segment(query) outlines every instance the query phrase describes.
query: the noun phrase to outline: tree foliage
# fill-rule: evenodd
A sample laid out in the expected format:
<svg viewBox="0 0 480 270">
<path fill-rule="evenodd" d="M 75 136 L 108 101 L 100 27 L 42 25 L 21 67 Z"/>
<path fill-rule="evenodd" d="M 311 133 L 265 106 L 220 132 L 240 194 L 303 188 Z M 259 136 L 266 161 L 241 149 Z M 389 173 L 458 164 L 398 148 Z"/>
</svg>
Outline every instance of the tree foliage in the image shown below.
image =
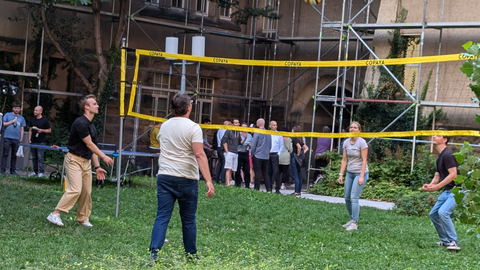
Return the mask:
<svg viewBox="0 0 480 270">
<path fill-rule="evenodd" d="M 461 165 L 459 167 L 459 173 L 454 183 L 462 185 L 451 190 L 455 195 L 455 199 L 458 206 L 457 207 L 460 213 L 460 220 L 462 223 L 471 224 L 472 228 L 467 233 L 474 234 L 480 239 L 480 160 L 477 154 L 473 153 L 473 149 L 467 141 L 459 152 L 454 154 L 457 160 Z M 462 46 L 468 52 L 463 55 L 468 59 L 460 69 L 472 82 L 469 86 L 475 95 L 472 99 L 477 104 L 480 98 L 480 43 L 474 43 L 470 41 Z M 480 124 L 480 116 L 477 115 L 476 122 Z"/>
<path fill-rule="evenodd" d="M 268 5 L 262 8 L 249 6 L 248 5 L 242 8 L 240 6 L 240 2 L 237 0 L 209 0 L 215 3 L 220 7 L 228 9 L 233 8 L 236 10 L 230 16 L 239 24 L 247 25 L 249 19 L 253 17 L 263 17 L 274 20 L 278 20 L 282 18 L 283 15 L 277 13 L 274 7 Z"/>
</svg>

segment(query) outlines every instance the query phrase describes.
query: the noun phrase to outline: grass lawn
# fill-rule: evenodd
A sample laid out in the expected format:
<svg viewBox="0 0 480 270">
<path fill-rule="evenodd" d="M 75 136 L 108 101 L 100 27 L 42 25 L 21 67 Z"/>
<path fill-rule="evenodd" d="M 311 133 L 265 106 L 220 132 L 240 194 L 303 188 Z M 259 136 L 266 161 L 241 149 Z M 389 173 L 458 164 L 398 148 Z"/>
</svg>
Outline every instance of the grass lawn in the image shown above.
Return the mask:
<svg viewBox="0 0 480 270">
<path fill-rule="evenodd" d="M 462 250 L 458 252 L 450 252 L 434 244 L 438 239 L 434 228 L 428 218 L 400 216 L 392 212 L 363 207 L 361 211 L 359 231 L 347 232 L 341 226 L 349 219 L 344 205 L 329 203 L 217 185 L 215 197 L 207 199 L 205 183 L 201 181 L 197 225 L 198 231 L 197 244 L 201 261 L 195 264 L 188 264 L 183 256 L 181 226 L 178 210 L 174 212 L 167 234 L 169 242 L 165 244 L 161 254 L 162 261 L 155 266 L 160 269 L 480 269 L 480 240 L 466 234 L 466 226 L 456 224 Z M 90 220 L 95 227 L 89 228 L 76 224 L 76 207 L 70 213 L 61 215 L 66 226 L 59 227 L 48 222 L 46 218 L 56 205 L 63 192 L 59 184 L 47 180 L 0 176 L 0 269 L 147 269 L 149 254 L 148 249 L 151 231 L 156 212 L 156 189 L 150 186 L 150 178 L 135 179 L 133 187 L 125 187 L 120 190 L 120 218 L 115 218 L 116 185 L 106 185 L 104 189 L 94 188 L 92 193 L 93 209 Z"/>
</svg>

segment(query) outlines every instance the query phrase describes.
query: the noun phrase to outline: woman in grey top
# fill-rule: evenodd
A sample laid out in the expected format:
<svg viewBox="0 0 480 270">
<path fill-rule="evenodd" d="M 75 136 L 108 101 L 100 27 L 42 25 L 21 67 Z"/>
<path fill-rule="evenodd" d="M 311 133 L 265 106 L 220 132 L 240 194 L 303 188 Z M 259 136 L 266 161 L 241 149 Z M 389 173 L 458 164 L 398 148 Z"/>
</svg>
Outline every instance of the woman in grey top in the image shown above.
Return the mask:
<svg viewBox="0 0 480 270">
<path fill-rule="evenodd" d="M 343 144 L 343 156 L 340 169 L 338 182 L 343 185 L 343 175 L 346 168 L 346 174 L 344 192 L 346 206 L 350 216 L 350 221 L 343 225 L 347 231 L 357 230 L 358 226 L 358 220 L 360 207 L 358 201 L 369 176 L 368 171 L 367 158 L 368 146 L 365 140 L 360 137 L 352 137 L 345 140 Z M 361 132 L 361 125 L 355 121 L 351 123 L 349 131 L 351 133 L 356 133 Z"/>
</svg>

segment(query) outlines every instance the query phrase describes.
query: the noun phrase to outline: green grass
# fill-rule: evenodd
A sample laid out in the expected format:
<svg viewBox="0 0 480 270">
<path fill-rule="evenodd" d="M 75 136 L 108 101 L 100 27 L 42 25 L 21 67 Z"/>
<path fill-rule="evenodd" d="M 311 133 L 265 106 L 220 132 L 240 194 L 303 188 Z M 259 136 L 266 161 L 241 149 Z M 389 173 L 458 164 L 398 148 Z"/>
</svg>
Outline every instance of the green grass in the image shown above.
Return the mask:
<svg viewBox="0 0 480 270">
<path fill-rule="evenodd" d="M 215 197 L 207 199 L 205 184 L 201 182 L 197 225 L 198 231 L 197 244 L 201 261 L 196 264 L 188 264 L 183 256 L 181 226 L 178 211 L 174 212 L 167 234 L 169 242 L 165 244 L 160 256 L 163 260 L 155 266 L 160 269 L 480 269 L 479 240 L 465 234 L 467 227 L 456 223 L 462 250 L 458 252 L 451 252 L 435 245 L 437 238 L 435 230 L 428 218 L 400 216 L 391 211 L 362 207 L 359 231 L 347 232 L 340 226 L 349 219 L 344 205 L 328 203 L 217 185 Z M 0 177 L 0 269 L 147 269 L 149 254 L 148 249 L 152 227 L 156 212 L 156 190 L 150 186 L 150 178 L 135 179 L 133 187 L 121 188 L 119 219 L 115 218 L 116 189 L 112 183 L 102 189 L 94 188 L 92 193 L 93 209 L 90 219 L 94 226 L 90 229 L 76 224 L 75 207 L 70 213 L 61 215 L 66 226 L 58 227 L 48 222 L 45 217 L 54 209 L 63 192 L 59 184 L 45 180 Z"/>
</svg>

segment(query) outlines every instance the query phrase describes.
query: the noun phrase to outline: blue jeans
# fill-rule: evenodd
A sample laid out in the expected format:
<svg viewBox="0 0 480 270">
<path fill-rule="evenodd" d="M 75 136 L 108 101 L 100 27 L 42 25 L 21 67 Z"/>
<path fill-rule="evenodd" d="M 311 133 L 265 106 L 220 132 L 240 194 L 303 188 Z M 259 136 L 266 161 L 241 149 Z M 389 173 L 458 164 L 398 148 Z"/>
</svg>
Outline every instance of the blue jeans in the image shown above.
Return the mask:
<svg viewBox="0 0 480 270">
<path fill-rule="evenodd" d="M 166 175 L 157 175 L 157 190 L 158 206 L 157 213 L 152 232 L 150 247 L 152 257 L 157 258 L 157 253 L 163 246 L 166 236 L 167 227 L 171 217 L 175 202 L 177 199 L 179 204 L 179 210 L 182 223 L 183 242 L 186 254 L 196 254 L 196 235 L 197 231 L 196 224 L 196 214 L 198 198 L 198 181 L 184 178 Z"/>
<path fill-rule="evenodd" d="M 359 203 L 359 199 L 367 181 L 369 177 L 368 171 L 364 173 L 364 183 L 361 185 L 357 184 L 361 173 L 351 173 L 347 171 L 344 184 L 344 194 L 346 206 L 350 217 L 350 221 L 357 223 L 359 218 L 359 214 L 360 208 Z"/>
<path fill-rule="evenodd" d="M 301 193 L 303 178 L 302 180 L 301 168 L 298 168 L 296 164 L 295 158 L 292 155 L 290 163 L 290 167 L 292 172 L 292 177 L 294 178 L 295 184 L 295 193 Z"/>
<path fill-rule="evenodd" d="M 429 214 L 432 222 L 434 225 L 441 240 L 445 243 L 449 243 L 453 241 L 457 242 L 457 235 L 455 230 L 454 225 L 450 217 L 457 205 L 454 198 L 454 194 L 449 190 L 445 190 L 438 198 L 437 202 L 433 207 Z"/>
<path fill-rule="evenodd" d="M 36 174 L 41 173 L 43 174 L 44 172 L 44 149 L 32 148 L 34 147 L 30 148 L 32 156 L 33 170 Z M 35 143 L 40 145 L 44 145 L 47 143 Z"/>
</svg>

